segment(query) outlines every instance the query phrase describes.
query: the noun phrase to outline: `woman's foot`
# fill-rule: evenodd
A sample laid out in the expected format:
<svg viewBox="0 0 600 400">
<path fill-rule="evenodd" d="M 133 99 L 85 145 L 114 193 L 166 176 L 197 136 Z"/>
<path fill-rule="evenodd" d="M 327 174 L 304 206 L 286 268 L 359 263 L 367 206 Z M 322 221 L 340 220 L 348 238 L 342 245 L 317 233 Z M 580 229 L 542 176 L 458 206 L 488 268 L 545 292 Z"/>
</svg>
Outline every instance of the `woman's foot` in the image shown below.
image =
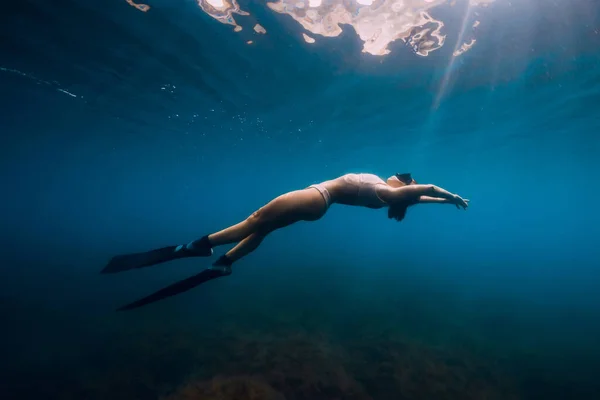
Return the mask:
<svg viewBox="0 0 600 400">
<path fill-rule="evenodd" d="M 232 273 L 232 271 L 231 267 L 233 262 L 227 255 L 223 255 L 216 261 L 215 261 L 210 269 L 222 272 L 224 274 L 228 275 Z"/>
<path fill-rule="evenodd" d="M 188 256 L 199 256 L 204 257 L 211 256 L 213 253 L 212 247 L 208 238 L 208 235 L 206 235 L 201 238 L 193 241 L 185 245 L 179 245 L 175 250 L 175 252 L 183 255 L 184 254 Z"/>
</svg>

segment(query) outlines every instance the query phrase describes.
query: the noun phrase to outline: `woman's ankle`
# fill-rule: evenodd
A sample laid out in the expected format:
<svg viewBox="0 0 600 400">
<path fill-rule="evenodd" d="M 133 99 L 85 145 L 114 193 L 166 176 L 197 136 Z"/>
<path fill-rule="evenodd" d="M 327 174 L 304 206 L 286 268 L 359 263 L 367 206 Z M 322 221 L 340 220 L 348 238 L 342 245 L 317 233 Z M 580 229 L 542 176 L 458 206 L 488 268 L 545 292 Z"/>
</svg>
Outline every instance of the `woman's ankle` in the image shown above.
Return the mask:
<svg viewBox="0 0 600 400">
<path fill-rule="evenodd" d="M 213 263 L 213 266 L 229 267 L 233 264 L 233 260 L 230 258 L 225 254 L 226 255 L 223 255 Z"/>
</svg>

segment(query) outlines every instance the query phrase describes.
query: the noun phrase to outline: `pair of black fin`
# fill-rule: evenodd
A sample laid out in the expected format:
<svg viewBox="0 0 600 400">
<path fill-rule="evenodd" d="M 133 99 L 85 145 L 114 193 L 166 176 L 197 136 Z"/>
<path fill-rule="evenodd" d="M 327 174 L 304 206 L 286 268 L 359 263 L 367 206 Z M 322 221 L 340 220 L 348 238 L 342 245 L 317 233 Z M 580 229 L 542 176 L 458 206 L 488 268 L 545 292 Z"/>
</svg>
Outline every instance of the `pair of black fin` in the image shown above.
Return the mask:
<svg viewBox="0 0 600 400">
<path fill-rule="evenodd" d="M 205 257 L 211 255 L 211 251 L 200 251 L 189 250 L 184 247 L 178 250 L 178 246 L 169 246 L 145 252 L 120 255 L 113 257 L 101 272 L 104 274 L 121 272 L 128 270 L 146 267 L 182 258 L 193 257 Z M 174 283 L 147 296 L 121 307 L 116 310 L 121 311 L 134 309 L 187 291 L 207 281 L 231 274 L 230 269 L 218 269 L 208 268 L 193 276 Z"/>
</svg>

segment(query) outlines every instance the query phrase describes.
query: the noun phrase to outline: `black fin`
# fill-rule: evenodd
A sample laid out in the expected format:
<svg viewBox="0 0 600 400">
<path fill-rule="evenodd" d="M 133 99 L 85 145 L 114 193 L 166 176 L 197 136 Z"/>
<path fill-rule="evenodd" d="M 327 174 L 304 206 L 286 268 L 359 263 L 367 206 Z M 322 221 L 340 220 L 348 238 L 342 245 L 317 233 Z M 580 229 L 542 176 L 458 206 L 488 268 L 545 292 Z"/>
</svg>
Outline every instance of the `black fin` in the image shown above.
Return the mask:
<svg viewBox="0 0 600 400">
<path fill-rule="evenodd" d="M 136 253 L 114 256 L 109 262 L 100 272 L 104 274 L 111 273 L 115 273 L 128 270 L 146 267 L 162 263 L 181 258 L 189 257 L 208 256 L 212 254 L 212 250 L 204 251 L 189 250 L 183 247 L 178 251 L 175 251 L 178 246 L 169 246 L 145 252 Z"/>
<path fill-rule="evenodd" d="M 207 281 L 221 277 L 230 275 L 232 272 L 225 272 L 221 270 L 213 269 L 209 268 L 193 276 L 177 282 L 157 291 L 157 292 L 121 307 L 116 310 L 118 311 L 122 311 L 134 309 L 146 305 L 187 291 Z"/>
</svg>

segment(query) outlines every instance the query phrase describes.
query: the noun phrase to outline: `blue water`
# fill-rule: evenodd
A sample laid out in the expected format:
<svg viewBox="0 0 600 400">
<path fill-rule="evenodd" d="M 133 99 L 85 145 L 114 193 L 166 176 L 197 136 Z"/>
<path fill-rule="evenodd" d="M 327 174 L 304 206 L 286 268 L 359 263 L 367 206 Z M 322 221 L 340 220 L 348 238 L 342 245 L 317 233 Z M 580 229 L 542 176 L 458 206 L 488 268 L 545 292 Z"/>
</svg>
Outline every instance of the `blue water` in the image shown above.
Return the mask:
<svg viewBox="0 0 600 400">
<path fill-rule="evenodd" d="M 600 220 L 597 179 L 600 172 L 600 6 L 595 0 L 498 2 L 478 11 L 482 22 L 475 47 L 457 59 L 451 57 L 467 5 L 441 7 L 432 14 L 446 18 L 447 46 L 422 58 L 398 42 L 386 58 L 367 55 L 350 27 L 338 38 L 320 38 L 311 46 L 302 41 L 300 26 L 288 16 L 274 13 L 261 2 L 239 2 L 252 16 L 235 18 L 248 26 L 239 34 L 203 13 L 193 1 L 146 1 L 152 8 L 144 14 L 122 1 L 25 0 L 2 5 L 0 16 L 0 175 L 2 182 L 0 233 L 1 398 L 10 399 L 158 399 L 220 399 L 585 399 L 600 398 L 600 291 Z M 113 309 L 208 267 L 210 260 L 189 259 L 108 277 L 98 273 L 112 255 L 186 242 L 239 221 L 279 194 L 351 172 L 370 172 L 384 177 L 409 170 L 419 182 L 433 183 L 472 200 L 466 213 L 450 206 L 424 205 L 411 209 L 399 225 L 380 211 L 334 205 L 322 220 L 294 225 L 269 236 L 258 250 L 234 265 L 234 273 L 174 298 L 123 314 Z M 269 32 L 259 38 L 251 29 L 257 19 Z"/>
</svg>

